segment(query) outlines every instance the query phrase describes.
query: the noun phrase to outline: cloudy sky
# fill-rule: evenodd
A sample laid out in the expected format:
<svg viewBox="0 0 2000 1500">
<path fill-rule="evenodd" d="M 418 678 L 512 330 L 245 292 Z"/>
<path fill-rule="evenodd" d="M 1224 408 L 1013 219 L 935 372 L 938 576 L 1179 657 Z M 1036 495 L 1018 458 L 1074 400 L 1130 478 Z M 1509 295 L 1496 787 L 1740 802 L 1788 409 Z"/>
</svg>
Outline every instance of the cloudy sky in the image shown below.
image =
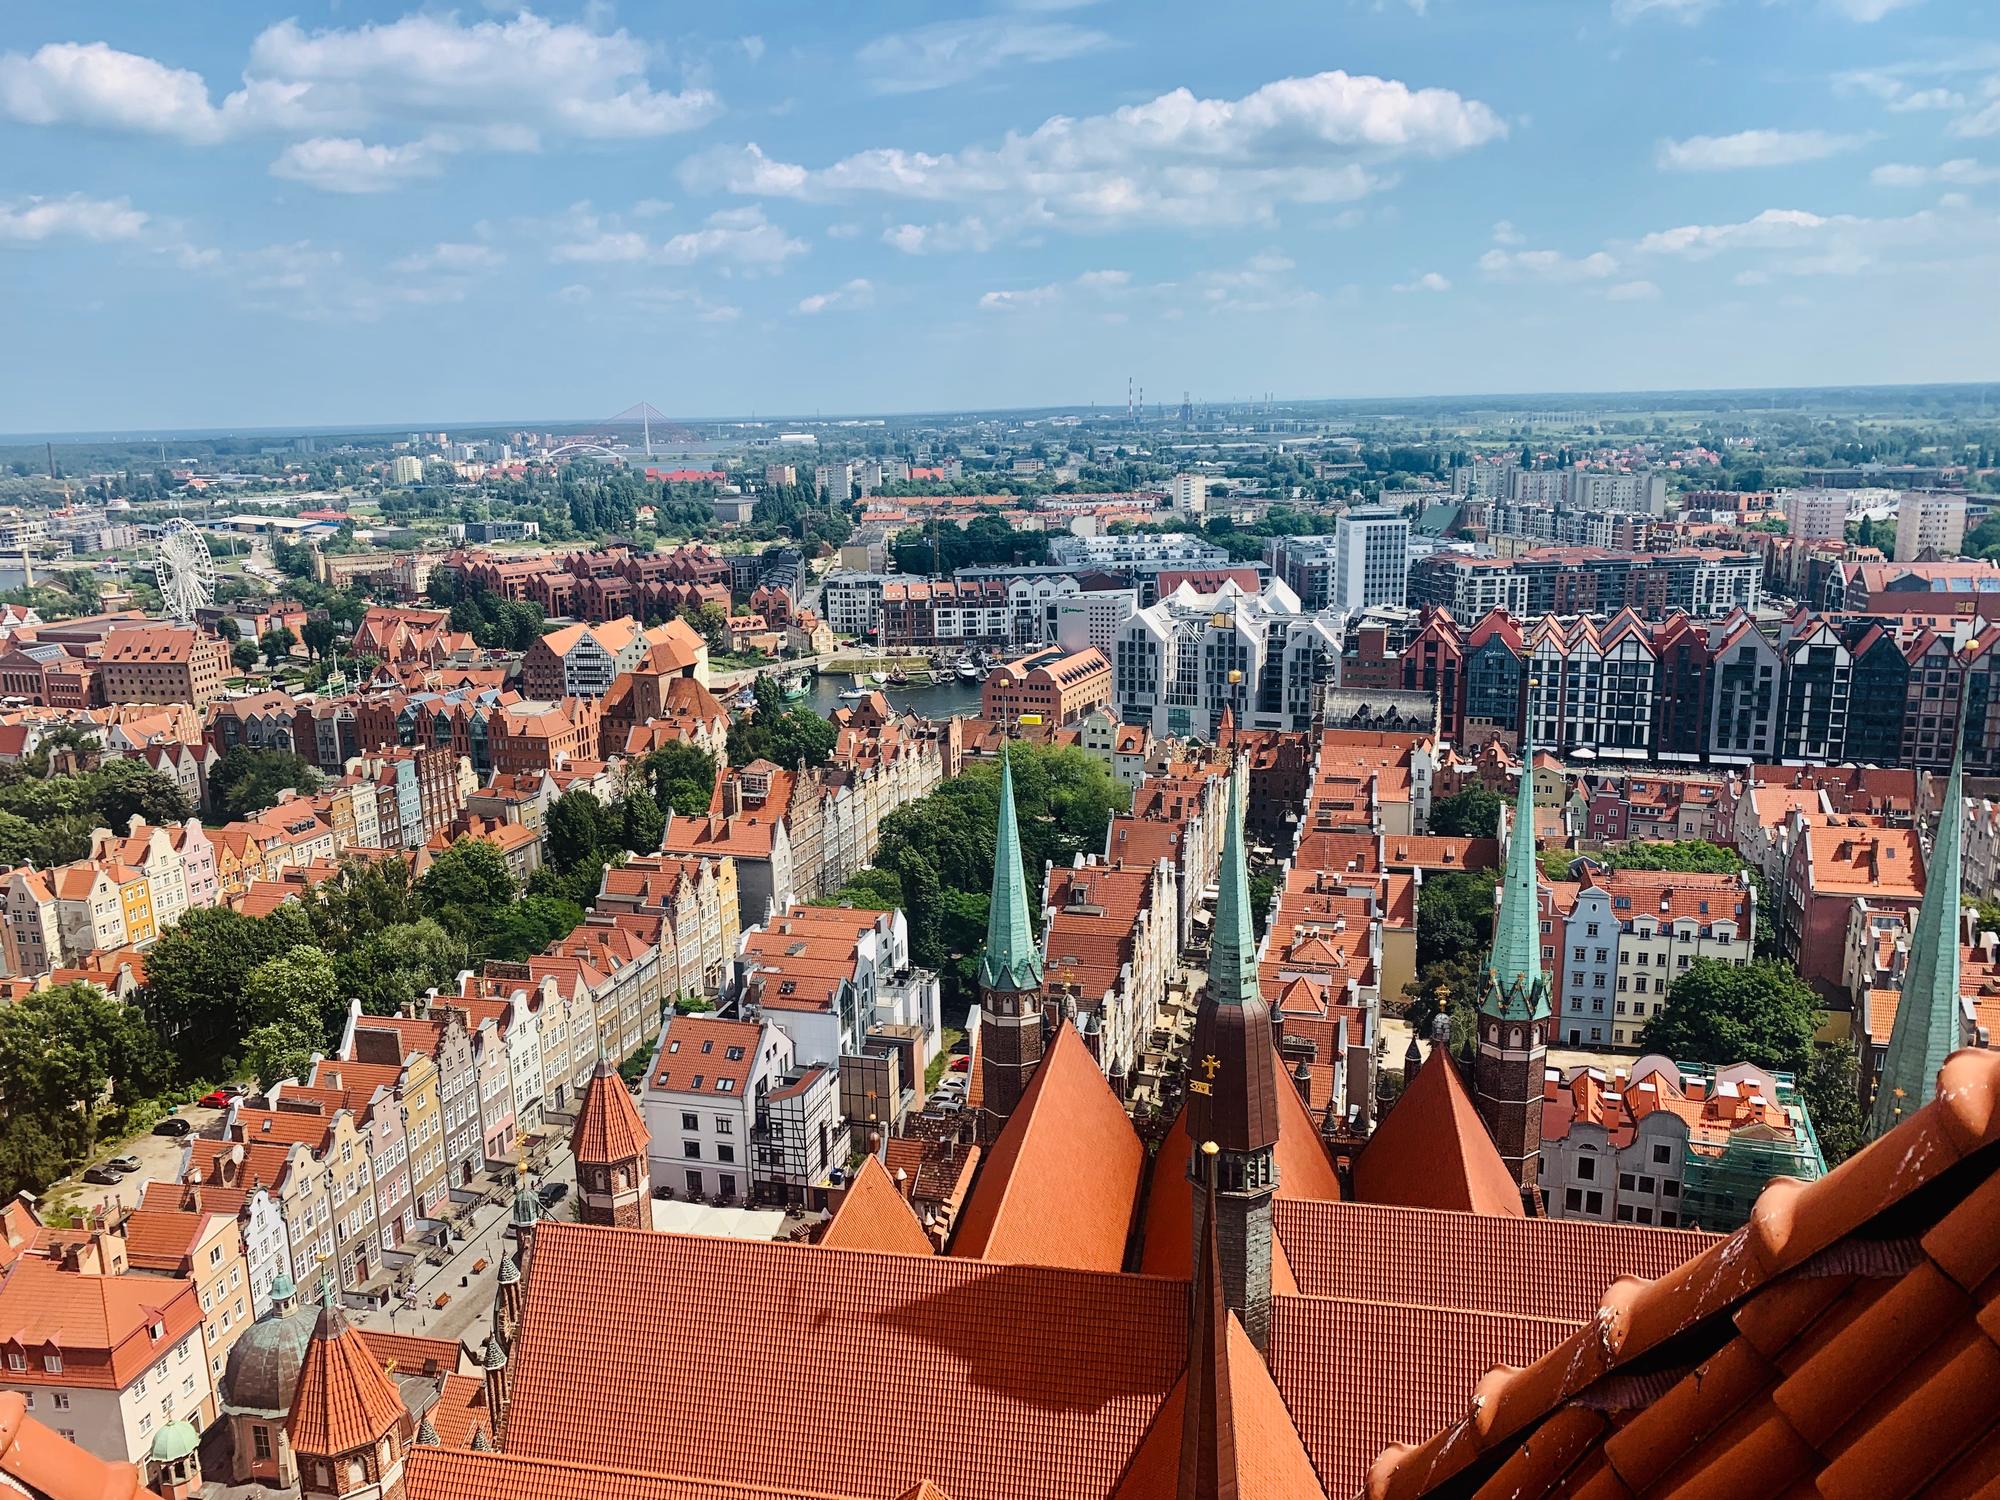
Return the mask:
<svg viewBox="0 0 2000 1500">
<path fill-rule="evenodd" d="M 538 9 L 310 0 L 288 18 L 264 6 L 11 0 L 0 56 L 0 430 L 492 420 L 606 415 L 641 399 L 688 416 L 1123 401 L 1128 374 L 1154 399 L 1363 395 L 1968 380 L 2000 375 L 2000 6 L 1985 0 L 1185 0 L 546 5 Z"/>
</svg>

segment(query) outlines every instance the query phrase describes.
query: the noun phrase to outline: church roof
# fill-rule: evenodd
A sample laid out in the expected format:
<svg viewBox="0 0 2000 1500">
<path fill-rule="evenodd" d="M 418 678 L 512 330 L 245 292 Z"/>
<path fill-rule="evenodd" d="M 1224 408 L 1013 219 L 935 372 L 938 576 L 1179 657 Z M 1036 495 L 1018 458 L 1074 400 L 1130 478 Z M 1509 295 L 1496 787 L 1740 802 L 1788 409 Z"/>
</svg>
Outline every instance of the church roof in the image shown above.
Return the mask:
<svg viewBox="0 0 2000 1500">
<path fill-rule="evenodd" d="M 1519 1186 L 1502 1161 L 1446 1049 L 1435 1047 L 1376 1129 L 1354 1163 L 1353 1179 L 1356 1196 L 1360 1201 L 1517 1217 L 1523 1213 Z"/>
<path fill-rule="evenodd" d="M 927 1256 L 934 1253 L 934 1247 L 881 1160 L 872 1155 L 867 1155 L 819 1244 L 824 1247 Z"/>
<path fill-rule="evenodd" d="M 986 941 L 979 968 L 979 983 L 995 989 L 1017 991 L 1040 989 L 1043 963 L 1032 931 L 1023 872 L 1010 757 L 1003 749 L 999 816 Z"/>
<path fill-rule="evenodd" d="M 537 1230 L 534 1266 L 515 1349 L 506 1442 L 508 1454 L 680 1474 L 746 1485 L 793 1477 L 836 1495 L 896 1497 L 922 1475 L 956 1500 L 1060 1500 L 1110 1495 L 1187 1359 L 1188 1284 L 1164 1279 L 550 1223 Z"/>
<path fill-rule="evenodd" d="M 957 1222 L 949 1254 L 957 1258 L 1115 1271 L 1122 1266 L 1145 1162 L 1145 1149 L 1095 1060 L 1072 1025 L 1061 1025 L 1017 1106 L 987 1155 Z"/>
<path fill-rule="evenodd" d="M 409 1416 L 399 1391 L 357 1331 L 348 1324 L 338 1305 L 330 1300 L 322 1309 L 297 1379 L 287 1429 L 294 1450 L 304 1454 L 337 1455 L 367 1447 Z"/>
<path fill-rule="evenodd" d="M 738 1484 L 655 1475 L 581 1462 L 560 1462 L 495 1452 L 476 1452 L 441 1447 L 413 1450 L 404 1470 L 404 1500 L 584 1500 L 854 1500 L 816 1490 L 797 1489 L 764 1482 Z M 912 1488 L 907 1494 L 923 1494 L 949 1500 L 940 1490 Z"/>
<path fill-rule="evenodd" d="M 1870 1134 L 1880 1136 L 1930 1099 L 1940 1067 L 1959 1041 L 1961 997 L 1960 906 L 1963 827 L 1965 823 L 1962 744 L 1954 759 L 1940 814 L 1939 824 L 1893 1022 L 1869 1121 Z"/>
<path fill-rule="evenodd" d="M 1325 1500 L 1325 1493 L 1263 1358 L 1225 1303 L 1216 1230 L 1215 1164 L 1216 1146 L 1206 1145 L 1206 1227 L 1193 1286 L 1194 1323 L 1187 1367 L 1121 1482 L 1117 1500 L 1142 1500 L 1174 1494 L 1187 1500 Z"/>
<path fill-rule="evenodd" d="M 1189 1278 L 1192 1274 L 1192 1188 L 1186 1177 L 1191 1147 L 1185 1106 L 1155 1154 L 1147 1196 L 1140 1270 L 1146 1274 Z M 1274 1155 L 1277 1172 L 1276 1199 L 1335 1200 L 1341 1197 L 1339 1182 L 1296 1087 L 1288 1084 L 1278 1089 L 1280 1127 Z"/>
<path fill-rule="evenodd" d="M 1449 1495 L 1676 1497 L 1704 1494 L 1928 1496 L 1987 1493 L 2000 1466 L 2000 1366 L 1991 1296 L 2000 1250 L 2000 1055 L 1981 1050 L 1956 1053 L 1945 1065 L 1934 1101 L 1825 1177 L 1806 1185 L 1780 1177 L 1762 1192 L 1747 1226 L 1655 1281 L 1614 1283 L 1593 1320 L 1523 1368 L 1498 1367 L 1461 1399 L 1461 1415 L 1421 1444 L 1387 1449 L 1368 1472 L 1369 1500 Z"/>
<path fill-rule="evenodd" d="M 627 1088 L 608 1059 L 600 1057 L 586 1091 L 572 1131 L 572 1155 L 578 1162 L 605 1164 L 643 1158 L 647 1154 L 649 1135 Z"/>
</svg>

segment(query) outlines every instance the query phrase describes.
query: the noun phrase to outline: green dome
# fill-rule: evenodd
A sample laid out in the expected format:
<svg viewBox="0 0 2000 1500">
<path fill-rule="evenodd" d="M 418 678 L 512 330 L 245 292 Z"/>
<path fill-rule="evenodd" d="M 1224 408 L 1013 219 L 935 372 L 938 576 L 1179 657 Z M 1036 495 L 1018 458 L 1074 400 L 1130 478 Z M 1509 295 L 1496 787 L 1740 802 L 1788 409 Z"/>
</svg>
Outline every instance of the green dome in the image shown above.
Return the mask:
<svg viewBox="0 0 2000 1500">
<path fill-rule="evenodd" d="M 275 1301 L 281 1301 L 295 1296 L 297 1291 L 295 1282 L 281 1269 L 273 1279 L 270 1288 L 271 1297 Z"/>
<path fill-rule="evenodd" d="M 171 1463 L 186 1458 L 199 1447 L 199 1434 L 191 1424 L 182 1419 L 164 1425 L 155 1436 L 150 1451 L 151 1461 L 158 1463 Z"/>
</svg>

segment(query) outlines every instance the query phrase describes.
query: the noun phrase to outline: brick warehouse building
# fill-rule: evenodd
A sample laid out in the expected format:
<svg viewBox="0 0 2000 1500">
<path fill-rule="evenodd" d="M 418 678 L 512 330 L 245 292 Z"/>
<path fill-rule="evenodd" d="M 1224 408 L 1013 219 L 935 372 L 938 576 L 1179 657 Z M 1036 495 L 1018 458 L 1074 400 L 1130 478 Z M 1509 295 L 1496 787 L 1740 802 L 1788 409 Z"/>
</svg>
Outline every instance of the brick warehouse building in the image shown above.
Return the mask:
<svg viewBox="0 0 2000 1500">
<path fill-rule="evenodd" d="M 981 716 L 991 722 L 1016 723 L 1026 716 L 1039 716 L 1042 723 L 1058 727 L 1076 722 L 1097 708 L 1108 708 L 1112 697 L 1113 675 L 1109 660 L 1093 646 L 1077 652 L 1047 651 L 1000 665 L 989 674 L 983 686 Z"/>
</svg>

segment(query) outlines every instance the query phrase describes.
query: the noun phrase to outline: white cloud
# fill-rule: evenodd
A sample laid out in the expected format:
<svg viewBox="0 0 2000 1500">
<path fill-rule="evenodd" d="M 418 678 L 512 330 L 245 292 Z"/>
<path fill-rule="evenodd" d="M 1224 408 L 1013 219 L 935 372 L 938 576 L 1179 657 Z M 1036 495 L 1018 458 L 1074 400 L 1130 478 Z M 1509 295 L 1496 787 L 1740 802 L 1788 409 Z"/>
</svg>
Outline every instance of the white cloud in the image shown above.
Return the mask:
<svg viewBox="0 0 2000 1500">
<path fill-rule="evenodd" d="M 1618 263 L 1610 254 L 1600 251 L 1581 257 L 1569 257 L 1557 251 L 1544 249 L 1509 251 L 1491 248 L 1480 257 L 1478 264 L 1484 275 L 1499 280 L 1527 280 L 1557 283 L 1569 283 L 1607 279 L 1617 273 Z"/>
<path fill-rule="evenodd" d="M 995 238 L 980 216 L 970 215 L 953 222 L 924 225 L 910 223 L 898 224 L 884 230 L 882 236 L 884 243 L 907 254 L 916 255 L 988 250 Z"/>
<path fill-rule="evenodd" d="M 837 288 L 827 292 L 813 294 L 801 299 L 797 306 L 799 313 L 811 315 L 833 310 L 846 310 L 865 307 L 873 303 L 874 285 L 865 278 L 853 278 Z"/>
<path fill-rule="evenodd" d="M 985 73 L 1015 63 L 1043 64 L 1078 57 L 1113 45 L 1108 34 L 1061 21 L 1034 21 L 999 15 L 932 23 L 878 38 L 859 49 L 857 60 L 870 76 L 871 88 L 880 93 L 915 92 L 957 86 Z"/>
<path fill-rule="evenodd" d="M 1717 225 L 1686 225 L 1645 235 L 1637 246 L 1639 252 L 1677 255 L 1692 259 L 1707 258 L 1727 250 L 1765 247 L 1795 243 L 1816 233 L 1833 221 L 1804 210 L 1767 209 L 1746 222 Z"/>
<path fill-rule="evenodd" d="M 1936 87 L 1909 92 L 1901 95 L 1888 102 L 1888 108 L 1893 112 L 1902 113 L 1939 110 L 1951 110 L 1963 108 L 1966 102 L 1964 95 L 1948 88 Z"/>
<path fill-rule="evenodd" d="M 760 61 L 766 50 L 766 43 L 761 35 L 752 34 L 739 37 L 738 43 L 748 60 L 754 63 Z"/>
<path fill-rule="evenodd" d="M 428 250 L 412 254 L 392 263 L 391 270 L 403 274 L 419 274 L 429 272 L 465 274 L 495 269 L 504 262 L 505 257 L 490 245 L 468 242 L 440 242 Z"/>
<path fill-rule="evenodd" d="M 96 199 L 74 194 L 59 198 L 34 197 L 11 201 L 0 201 L 0 246 L 25 247 L 56 240 L 81 240 L 98 243 L 135 240 L 148 226 L 150 215 L 132 207 L 127 199 Z"/>
<path fill-rule="evenodd" d="M 1658 300 L 1661 295 L 1660 287 L 1648 280 L 1636 280 L 1614 284 L 1605 291 L 1606 300 L 1618 302 L 1628 302 Z"/>
<path fill-rule="evenodd" d="M 1687 225 L 1646 235 L 1637 243 L 1637 252 L 1703 260 L 1726 254 L 1747 256 L 1752 262 L 1736 277 L 1740 284 L 1760 284 L 1778 276 L 1847 276 L 1879 269 L 1893 269 L 1908 259 L 1901 252 L 1944 244 L 1960 251 L 1994 243 L 1999 223 L 1927 209 L 1897 218 L 1874 218 L 1845 214 L 1824 216 L 1807 211 L 1771 209 L 1737 223 Z"/>
<path fill-rule="evenodd" d="M 559 288 L 555 294 L 556 300 L 566 305 L 579 305 L 589 302 L 595 294 L 590 286 L 579 283 L 571 283 Z"/>
<path fill-rule="evenodd" d="M 1654 14 L 1686 24 L 1692 24 L 1713 8 L 1717 0 L 1613 0 L 1612 11 L 1615 18 L 1624 22 L 1630 22 L 1645 16 Z"/>
<path fill-rule="evenodd" d="M 1394 285 L 1393 290 L 1401 293 L 1420 292 L 1443 293 L 1451 290 L 1452 284 L 1448 278 L 1437 272 L 1427 272 L 1411 281 Z"/>
<path fill-rule="evenodd" d="M 1507 220 L 1502 220 L 1495 223 L 1492 229 L 1491 238 L 1495 244 L 1508 247 L 1517 246 L 1525 242 L 1525 237 L 1517 227 Z"/>
<path fill-rule="evenodd" d="M 1863 144 L 1865 138 L 1813 129 L 1796 131 L 1755 129 L 1724 136 L 1698 136 L 1678 141 L 1661 141 L 1657 151 L 1657 163 L 1662 169 L 1684 171 L 1712 171 L 1787 165 L 1824 159 Z"/>
<path fill-rule="evenodd" d="M 464 23 L 453 13 L 415 13 L 390 22 L 309 31 L 292 19 L 270 26 L 254 39 L 239 88 L 216 102 L 201 74 L 97 43 L 50 43 L 32 53 L 0 52 L 0 117 L 40 126 L 66 126 L 170 137 L 200 145 L 257 133 L 299 137 L 306 158 L 328 139 L 353 143 L 355 132 L 385 129 L 412 133 L 412 142 L 450 140 L 464 147 L 534 150 L 550 139 L 651 138 L 693 128 L 715 116 L 720 103 L 707 89 L 662 90 L 649 81 L 654 49 L 628 32 L 547 20 L 524 8 L 509 17 Z M 294 152 L 286 152 L 284 174 L 346 192 L 373 173 L 379 183 L 396 172 L 357 155 L 349 169 L 293 171 Z M 407 152 L 413 145 L 390 143 L 369 152 Z"/>
<path fill-rule="evenodd" d="M 1053 283 L 1032 288 L 1013 290 L 990 290 L 982 294 L 978 303 L 979 308 L 986 311 L 1012 311 L 1053 302 L 1060 294 L 1061 288 Z"/>
<path fill-rule="evenodd" d="M 1129 272 L 1121 269 L 1104 269 L 1085 272 L 1076 278 L 1076 283 L 1079 287 L 1089 289 L 1118 289 L 1130 285 L 1131 277 Z"/>
<path fill-rule="evenodd" d="M 1877 187 L 1898 188 L 1921 187 L 1936 183 L 1969 186 L 2000 182 L 2000 167 L 1987 166 L 1968 158 L 1958 158 L 1932 166 L 1891 163 L 1876 167 L 1870 174 L 1870 182 Z"/>
<path fill-rule="evenodd" d="M 363 194 L 389 191 L 439 175 L 449 151 L 439 143 L 422 141 L 401 145 L 370 144 L 350 137 L 319 137 L 288 145 L 270 165 L 270 174 L 325 191 L 349 194 Z"/>
<path fill-rule="evenodd" d="M 755 144 L 703 153 L 682 166 L 684 179 L 694 188 L 834 202 L 866 196 L 975 205 L 992 227 L 1092 230 L 1147 222 L 1192 226 L 1268 221 L 1278 204 L 1349 202 L 1388 185 L 1385 164 L 1407 157 L 1444 157 L 1505 137 L 1507 125 L 1489 106 L 1445 89 L 1412 89 L 1399 81 L 1331 72 L 1269 83 L 1238 99 L 1201 99 L 1185 88 L 1105 114 L 1078 118 L 1054 116 L 1029 133 L 1010 133 L 998 144 L 942 153 L 876 147 L 816 168 L 771 159 Z"/>
<path fill-rule="evenodd" d="M 710 215 L 700 228 L 682 232 L 657 241 L 636 230 L 624 229 L 617 219 L 602 219 L 583 206 L 572 212 L 567 228 L 571 236 L 551 249 L 551 259 L 559 263 L 607 264 L 622 263 L 685 266 L 706 261 L 749 270 L 774 270 L 793 257 L 807 253 L 809 246 L 769 221 L 759 206 L 725 210 Z"/>
<path fill-rule="evenodd" d="M 1872 23 L 1880 20 L 1892 12 L 1913 4 L 1917 0 L 1826 0 L 1829 8 L 1853 21 L 1861 23 Z"/>
<path fill-rule="evenodd" d="M 1966 138 L 1982 138 L 2000 135 L 2000 76 L 1989 83 L 1996 96 L 1994 101 L 1975 112 L 1964 115 L 1952 122 L 1951 130 L 1954 135 Z"/>
</svg>

